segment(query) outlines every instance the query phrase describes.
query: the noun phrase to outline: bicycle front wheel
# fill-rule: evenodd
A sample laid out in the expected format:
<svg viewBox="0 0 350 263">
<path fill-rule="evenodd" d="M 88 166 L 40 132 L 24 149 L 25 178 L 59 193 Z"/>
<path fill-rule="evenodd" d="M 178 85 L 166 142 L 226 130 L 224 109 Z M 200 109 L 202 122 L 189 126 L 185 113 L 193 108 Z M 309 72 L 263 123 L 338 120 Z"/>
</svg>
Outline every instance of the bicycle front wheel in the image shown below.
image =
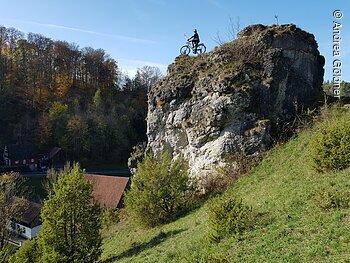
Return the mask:
<svg viewBox="0 0 350 263">
<path fill-rule="evenodd" d="M 206 51 L 206 46 L 203 44 L 199 44 L 197 48 L 197 53 L 200 54 L 207 52 Z"/>
<path fill-rule="evenodd" d="M 191 51 L 189 46 L 185 45 L 186 46 L 182 46 L 180 50 L 180 54 L 184 55 L 188 55 L 190 52 Z"/>
</svg>

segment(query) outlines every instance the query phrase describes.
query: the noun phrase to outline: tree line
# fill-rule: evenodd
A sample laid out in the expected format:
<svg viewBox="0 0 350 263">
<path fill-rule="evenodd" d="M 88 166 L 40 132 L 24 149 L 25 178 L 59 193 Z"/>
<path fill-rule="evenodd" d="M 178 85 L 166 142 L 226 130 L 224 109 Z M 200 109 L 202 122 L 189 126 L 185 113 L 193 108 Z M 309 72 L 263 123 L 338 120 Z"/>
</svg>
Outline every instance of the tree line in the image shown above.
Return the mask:
<svg viewBox="0 0 350 263">
<path fill-rule="evenodd" d="M 117 62 L 101 49 L 94 49 L 90 47 L 80 48 L 77 44 L 54 40 L 39 34 L 30 33 L 26 35 L 14 28 L 0 27 L 0 145 L 13 144 L 36 143 L 44 153 L 54 146 L 59 146 L 65 150 L 69 158 L 81 161 L 125 162 L 128 157 L 132 146 L 146 139 L 147 90 L 161 77 L 160 69 L 154 67 L 146 66 L 139 69 L 133 78 L 121 73 Z"/>
<path fill-rule="evenodd" d="M 350 97 L 350 82 L 342 81 L 341 80 L 339 87 L 339 95 L 342 97 Z M 328 80 L 323 83 L 323 90 L 327 96 L 334 96 L 336 95 L 334 91 L 335 89 L 333 82 L 332 82 Z"/>
</svg>

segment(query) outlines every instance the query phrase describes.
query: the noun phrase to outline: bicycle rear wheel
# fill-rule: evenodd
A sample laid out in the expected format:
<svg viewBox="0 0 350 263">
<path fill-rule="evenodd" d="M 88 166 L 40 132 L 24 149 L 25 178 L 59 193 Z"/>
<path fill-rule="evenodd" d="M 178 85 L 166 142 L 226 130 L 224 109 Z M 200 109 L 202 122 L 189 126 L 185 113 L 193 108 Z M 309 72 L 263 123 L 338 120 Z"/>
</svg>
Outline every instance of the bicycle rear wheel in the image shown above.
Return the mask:
<svg viewBox="0 0 350 263">
<path fill-rule="evenodd" d="M 200 44 L 197 46 L 197 50 L 196 50 L 198 54 L 201 54 L 206 52 L 206 46 L 204 44 Z"/>
<path fill-rule="evenodd" d="M 180 50 L 180 54 L 184 55 L 188 55 L 190 52 L 191 51 L 189 46 L 185 45 L 186 46 L 182 46 Z"/>
</svg>

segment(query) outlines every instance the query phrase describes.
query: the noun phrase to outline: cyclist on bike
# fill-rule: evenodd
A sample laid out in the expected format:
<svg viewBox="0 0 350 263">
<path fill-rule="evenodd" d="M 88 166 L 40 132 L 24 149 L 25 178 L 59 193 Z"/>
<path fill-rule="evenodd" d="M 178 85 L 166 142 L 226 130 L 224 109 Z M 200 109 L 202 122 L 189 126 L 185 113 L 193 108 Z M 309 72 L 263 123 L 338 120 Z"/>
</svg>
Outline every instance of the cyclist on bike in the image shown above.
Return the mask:
<svg viewBox="0 0 350 263">
<path fill-rule="evenodd" d="M 192 36 L 187 40 L 191 42 L 192 42 L 192 48 L 194 49 L 194 53 L 196 53 L 197 49 L 197 47 L 200 41 L 199 36 L 196 29 L 195 28 L 193 36 Z"/>
</svg>

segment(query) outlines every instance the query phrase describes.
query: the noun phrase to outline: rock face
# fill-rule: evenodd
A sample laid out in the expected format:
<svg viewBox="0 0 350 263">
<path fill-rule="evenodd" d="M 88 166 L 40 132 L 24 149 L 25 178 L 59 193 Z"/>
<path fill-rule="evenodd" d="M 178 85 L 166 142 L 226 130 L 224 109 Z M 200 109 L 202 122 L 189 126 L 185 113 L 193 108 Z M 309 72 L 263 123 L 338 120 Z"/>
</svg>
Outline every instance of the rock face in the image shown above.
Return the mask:
<svg viewBox="0 0 350 263">
<path fill-rule="evenodd" d="M 226 155 L 235 152 L 243 152 L 247 154 L 254 154 L 265 150 L 271 143 L 271 128 L 287 122 L 294 118 L 298 110 L 315 107 L 322 93 L 324 57 L 320 56 L 314 36 L 292 25 L 270 26 L 254 25 L 246 28 L 238 34 L 238 39 L 216 48 L 211 52 L 194 57 L 188 56 L 180 56 L 169 66 L 167 76 L 149 91 L 148 103 L 147 130 L 148 141 L 147 150 L 156 153 L 167 151 L 173 154 L 173 157 L 183 156 L 189 163 L 191 174 L 197 176 L 204 176 L 215 167 L 224 163 Z"/>
</svg>

